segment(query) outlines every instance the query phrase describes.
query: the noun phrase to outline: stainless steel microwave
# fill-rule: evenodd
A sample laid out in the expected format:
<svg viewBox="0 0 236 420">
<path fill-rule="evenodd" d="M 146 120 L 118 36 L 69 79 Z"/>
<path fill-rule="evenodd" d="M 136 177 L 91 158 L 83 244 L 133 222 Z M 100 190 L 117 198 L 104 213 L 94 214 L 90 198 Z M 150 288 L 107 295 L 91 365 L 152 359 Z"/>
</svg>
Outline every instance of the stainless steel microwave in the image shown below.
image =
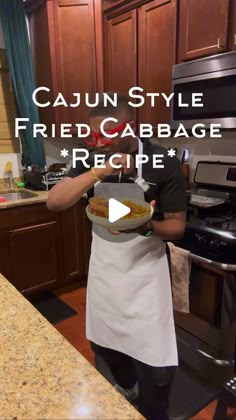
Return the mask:
<svg viewBox="0 0 236 420">
<path fill-rule="evenodd" d="M 236 52 L 229 52 L 200 59 L 173 66 L 172 91 L 175 94 L 172 103 L 172 129 L 178 128 L 179 123 L 183 123 L 186 129 L 191 129 L 196 123 L 203 123 L 207 127 L 212 123 L 221 124 L 221 128 L 230 129 L 236 129 Z M 193 93 L 203 93 L 202 99 L 203 107 L 192 107 L 191 100 Z M 180 93 L 183 103 L 188 103 L 189 107 L 180 107 L 178 99 Z"/>
</svg>

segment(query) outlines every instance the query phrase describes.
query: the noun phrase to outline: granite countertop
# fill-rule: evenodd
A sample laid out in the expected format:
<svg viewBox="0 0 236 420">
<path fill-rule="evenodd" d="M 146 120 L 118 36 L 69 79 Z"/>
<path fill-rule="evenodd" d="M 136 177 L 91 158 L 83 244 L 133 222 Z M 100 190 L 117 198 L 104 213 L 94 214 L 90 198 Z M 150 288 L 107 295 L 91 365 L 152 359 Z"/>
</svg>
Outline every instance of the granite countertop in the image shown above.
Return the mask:
<svg viewBox="0 0 236 420">
<path fill-rule="evenodd" d="M 11 189 L 6 190 L 0 189 L 0 196 L 1 198 L 1 194 L 12 192 L 29 192 L 35 196 L 31 198 L 25 198 L 14 200 L 10 200 L 6 202 L 0 203 L 0 210 L 14 207 L 44 203 L 47 201 L 48 196 L 49 192 L 47 191 L 33 191 L 25 189 L 15 189 L 9 190 Z M 87 198 L 87 194 L 83 194 L 83 198 Z"/>
<path fill-rule="evenodd" d="M 0 210 L 12 207 L 22 206 L 36 204 L 46 202 L 48 197 L 48 191 L 34 191 L 23 189 L 17 189 L 9 190 L 11 189 L 5 190 L 1 189 L 0 192 L 0 196 L 1 198 L 1 194 L 7 193 L 12 191 L 13 192 L 24 192 L 26 191 L 31 193 L 35 196 L 31 198 L 26 198 L 8 201 L 6 202 L 0 203 Z"/>
<path fill-rule="evenodd" d="M 95 369 L 42 315 L 0 274 L 0 327 L 1 331 L 0 338 L 1 353 L 0 358 L 0 419 L 28 419 L 32 420 L 41 419 L 59 420 L 78 419 L 144 419 Z"/>
</svg>

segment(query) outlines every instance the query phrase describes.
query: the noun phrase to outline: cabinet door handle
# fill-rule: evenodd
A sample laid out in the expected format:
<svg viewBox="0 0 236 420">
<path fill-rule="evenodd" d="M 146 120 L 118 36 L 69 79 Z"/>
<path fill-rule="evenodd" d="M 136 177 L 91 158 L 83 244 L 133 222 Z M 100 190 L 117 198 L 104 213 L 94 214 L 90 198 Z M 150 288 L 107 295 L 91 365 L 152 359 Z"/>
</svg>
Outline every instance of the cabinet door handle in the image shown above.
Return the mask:
<svg viewBox="0 0 236 420">
<path fill-rule="evenodd" d="M 220 49 L 224 48 L 224 47 L 221 43 L 220 37 L 219 39 L 218 37 L 217 44 L 217 48 Z"/>
<path fill-rule="evenodd" d="M 234 44 L 236 47 L 236 32 L 234 35 Z"/>
</svg>

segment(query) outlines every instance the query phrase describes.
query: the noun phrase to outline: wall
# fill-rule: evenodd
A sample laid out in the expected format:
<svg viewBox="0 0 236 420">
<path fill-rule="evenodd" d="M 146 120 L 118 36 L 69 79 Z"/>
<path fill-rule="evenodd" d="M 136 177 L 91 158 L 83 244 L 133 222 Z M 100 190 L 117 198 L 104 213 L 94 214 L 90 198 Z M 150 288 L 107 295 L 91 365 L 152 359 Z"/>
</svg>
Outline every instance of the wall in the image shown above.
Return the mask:
<svg viewBox="0 0 236 420">
<path fill-rule="evenodd" d="M 54 139 L 50 140 L 46 139 L 48 140 L 44 140 L 44 145 L 46 157 L 46 162 L 47 166 L 51 165 L 51 164 L 56 162 L 61 163 L 65 163 L 69 164 L 70 157 L 64 158 L 60 156 L 60 150 L 64 148 L 68 149 L 70 154 L 72 147 L 78 147 L 76 141 L 77 140 L 66 140 Z M 7 162 L 7 161 L 11 161 L 13 165 L 13 176 L 18 178 L 22 176 L 21 153 L 10 153 L 8 154 L 0 154 L 0 179 L 4 177 L 4 168 Z"/>
<path fill-rule="evenodd" d="M 213 161 L 217 160 L 227 162 L 236 162 L 236 132 L 222 132 L 222 138 L 217 139 L 213 139 L 207 138 L 203 139 L 189 138 L 177 139 L 173 138 L 164 140 L 164 139 L 153 141 L 158 143 L 167 148 L 172 147 L 176 147 L 178 150 L 178 155 L 181 157 L 182 152 L 184 148 L 189 149 L 190 153 L 190 177 L 192 181 L 196 165 L 199 160 L 209 160 Z"/>
<path fill-rule="evenodd" d="M 56 162 L 61 163 L 65 163 L 69 164 L 70 160 L 70 155 L 69 157 L 65 158 L 61 157 L 60 154 L 61 149 L 65 148 L 69 150 L 69 156 L 72 152 L 72 148 L 78 147 L 82 147 L 78 145 L 78 139 L 45 139 L 44 141 L 44 145 L 46 158 L 46 162 L 47 166 L 51 165 L 51 164 Z"/>
</svg>

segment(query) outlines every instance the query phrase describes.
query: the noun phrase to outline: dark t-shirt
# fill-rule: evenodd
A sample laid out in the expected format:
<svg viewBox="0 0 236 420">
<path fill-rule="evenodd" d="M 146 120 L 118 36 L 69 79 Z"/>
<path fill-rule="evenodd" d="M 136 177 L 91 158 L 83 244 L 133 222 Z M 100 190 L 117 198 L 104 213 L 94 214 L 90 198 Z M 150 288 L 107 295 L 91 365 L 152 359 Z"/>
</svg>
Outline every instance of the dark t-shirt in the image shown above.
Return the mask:
<svg viewBox="0 0 236 420">
<path fill-rule="evenodd" d="M 143 146 L 143 153 L 150 157 L 149 161 L 145 164 L 143 164 L 142 175 L 145 181 L 146 181 L 157 185 L 151 185 L 145 196 L 146 201 L 156 200 L 157 210 L 153 217 L 156 219 L 161 220 L 163 216 L 163 213 L 174 213 L 186 210 L 186 191 L 185 180 L 179 160 L 174 157 L 168 157 L 167 150 L 159 145 L 153 144 L 149 140 L 145 140 Z M 67 176 L 73 178 L 89 170 L 83 166 L 81 161 L 78 161 L 76 168 L 71 168 L 69 171 Z M 163 154 L 164 156 L 162 162 L 165 168 L 153 168 L 152 155 L 155 154 Z M 110 176 L 105 178 L 102 182 L 113 182 L 117 183 L 119 180 L 118 176 Z M 127 175 L 123 175 L 120 182 L 130 182 Z M 91 155 L 89 164 L 93 165 L 93 156 Z M 89 196 L 93 196 L 93 189 L 88 192 Z"/>
</svg>

